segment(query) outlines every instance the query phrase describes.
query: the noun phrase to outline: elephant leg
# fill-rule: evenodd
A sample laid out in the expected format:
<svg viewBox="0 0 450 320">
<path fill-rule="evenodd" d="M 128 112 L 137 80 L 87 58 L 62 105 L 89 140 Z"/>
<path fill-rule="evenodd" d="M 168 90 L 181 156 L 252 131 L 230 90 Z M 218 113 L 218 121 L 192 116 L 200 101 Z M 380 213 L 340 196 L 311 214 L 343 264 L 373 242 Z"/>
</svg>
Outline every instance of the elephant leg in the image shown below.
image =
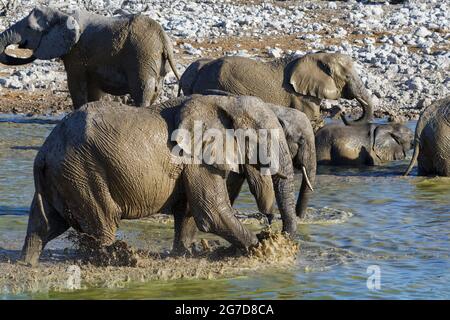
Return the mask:
<svg viewBox="0 0 450 320">
<path fill-rule="evenodd" d="M 273 211 L 275 202 L 275 194 L 271 175 L 262 175 L 258 169 L 250 165 L 245 165 L 245 175 L 248 181 L 249 188 L 256 200 L 259 211 L 267 216 L 272 216 Z"/>
<path fill-rule="evenodd" d="M 198 165 L 186 167 L 183 173 L 183 178 L 191 211 L 197 226 L 201 231 L 213 233 L 223 238 L 241 250 L 246 251 L 253 245 L 259 242 L 257 237 L 242 224 L 235 216 L 235 211 L 231 206 L 225 180 L 221 171 L 210 166 Z"/>
<path fill-rule="evenodd" d="M 40 195 L 35 195 L 31 207 L 29 218 L 26 239 L 22 251 L 22 261 L 33 266 L 37 264 L 40 256 L 46 244 L 66 231 L 69 227 L 68 223 L 59 215 L 57 211 L 43 200 Z"/>
<path fill-rule="evenodd" d="M 233 205 L 235 201 L 239 195 L 240 192 L 243 184 L 245 180 L 244 176 L 234 172 L 230 172 L 227 178 L 227 188 L 231 205 Z"/>
<path fill-rule="evenodd" d="M 70 212 L 70 216 L 67 219 L 76 230 L 94 238 L 100 245 L 110 245 L 115 241 L 116 233 L 118 227 L 122 216 L 122 209 L 114 200 L 110 192 L 110 185 L 106 177 L 102 171 L 102 164 L 95 165 L 92 163 L 89 171 L 78 173 L 75 180 L 68 176 L 68 179 L 60 181 L 60 191 L 65 195 L 67 206 L 66 212 Z"/>
<path fill-rule="evenodd" d="M 88 85 L 85 70 L 78 65 L 73 66 L 72 64 L 65 62 L 65 66 L 67 74 L 67 79 L 68 87 L 71 97 L 73 103 L 74 109 L 77 109 L 88 102 Z"/>
<path fill-rule="evenodd" d="M 157 83 L 156 79 L 149 74 L 150 70 L 143 70 L 139 67 L 131 69 L 128 75 L 130 89 L 130 93 L 135 105 L 139 107 L 143 107 L 151 105 L 156 99 L 156 95 Z"/>
<path fill-rule="evenodd" d="M 174 216 L 175 222 L 175 234 L 172 252 L 176 255 L 184 255 L 190 253 L 190 248 L 197 232 L 197 226 L 195 222 L 194 218 L 188 209 L 185 209 L 185 211 L 177 211 Z"/>
<path fill-rule="evenodd" d="M 88 85 L 88 99 L 87 97 L 88 102 L 99 101 L 104 96 L 104 92 L 96 85 L 97 84 L 89 80 Z"/>
</svg>

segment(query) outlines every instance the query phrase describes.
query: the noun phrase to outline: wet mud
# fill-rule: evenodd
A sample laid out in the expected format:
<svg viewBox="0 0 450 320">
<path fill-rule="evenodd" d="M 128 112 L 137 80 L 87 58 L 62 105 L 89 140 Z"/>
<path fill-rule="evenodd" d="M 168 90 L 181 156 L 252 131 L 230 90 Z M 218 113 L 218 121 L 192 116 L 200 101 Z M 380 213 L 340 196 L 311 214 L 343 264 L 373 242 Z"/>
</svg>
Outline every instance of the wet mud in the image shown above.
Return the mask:
<svg viewBox="0 0 450 320">
<path fill-rule="evenodd" d="M 199 279 L 216 279 L 244 275 L 250 271 L 254 272 L 272 268 L 280 268 L 285 269 L 294 266 L 299 250 L 298 243 L 279 232 L 267 229 L 260 232 L 258 236 L 260 243 L 247 254 L 220 244 L 216 241 L 203 239 L 200 240 L 203 250 L 198 250 L 193 256 L 173 256 L 166 252 L 156 252 L 132 247 L 126 241 L 118 240 L 108 246 L 101 246 L 95 239 L 72 232 L 67 235 L 68 239 L 73 242 L 73 248 L 69 248 L 62 251 L 44 255 L 39 265 L 35 267 L 25 266 L 20 263 L 18 252 L 0 255 L 0 294 L 13 295 L 30 292 L 63 291 L 93 287 L 120 288 L 132 283 L 146 282 L 156 280 Z"/>
</svg>

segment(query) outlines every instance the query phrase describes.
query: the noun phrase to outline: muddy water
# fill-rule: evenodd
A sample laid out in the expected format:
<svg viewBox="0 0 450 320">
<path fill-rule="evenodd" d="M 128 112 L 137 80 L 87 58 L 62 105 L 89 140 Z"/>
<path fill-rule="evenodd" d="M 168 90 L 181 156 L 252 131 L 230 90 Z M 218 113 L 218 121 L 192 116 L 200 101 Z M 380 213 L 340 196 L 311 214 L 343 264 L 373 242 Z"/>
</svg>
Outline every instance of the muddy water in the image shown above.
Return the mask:
<svg viewBox="0 0 450 320">
<path fill-rule="evenodd" d="M 83 289 L 62 292 L 48 291 L 12 295 L 0 290 L 0 298 L 133 298 L 174 298 L 221 299 L 228 298 L 309 299 L 328 298 L 332 299 L 353 298 L 450 298 L 450 254 L 449 250 L 450 222 L 450 179 L 442 178 L 402 177 L 398 175 L 407 167 L 407 160 L 376 168 L 359 169 L 324 167 L 319 168 L 317 191 L 312 201 L 307 222 L 299 224 L 298 241 L 301 249 L 293 268 L 273 268 L 210 280 L 184 279 L 164 281 L 132 282 L 124 286 L 110 288 L 100 284 Z M 27 222 L 27 212 L 33 192 L 32 163 L 36 150 L 53 127 L 52 123 L 41 121 L 20 121 L 0 118 L 0 258 L 14 260 L 22 244 Z M 124 222 L 119 237 L 136 246 L 151 246 L 162 252 L 170 249 L 173 231 L 171 223 L 133 222 Z M 256 207 L 246 188 L 236 204 L 239 210 L 246 212 L 256 212 Z M 49 247 L 53 256 L 64 256 L 63 248 L 71 245 L 63 237 L 52 242 Z M 370 290 L 367 285 L 368 277 L 374 272 L 379 275 L 380 289 Z M 377 281 L 369 281 L 373 288 Z"/>
</svg>

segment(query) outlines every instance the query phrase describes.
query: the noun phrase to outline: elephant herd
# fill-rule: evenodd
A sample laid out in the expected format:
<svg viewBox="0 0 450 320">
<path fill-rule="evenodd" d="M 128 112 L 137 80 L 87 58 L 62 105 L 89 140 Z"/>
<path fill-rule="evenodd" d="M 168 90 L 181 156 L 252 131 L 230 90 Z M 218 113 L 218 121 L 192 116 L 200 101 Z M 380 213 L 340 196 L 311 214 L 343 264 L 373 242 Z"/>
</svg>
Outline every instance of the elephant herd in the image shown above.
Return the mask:
<svg viewBox="0 0 450 320">
<path fill-rule="evenodd" d="M 174 254 L 189 254 L 197 230 L 214 233 L 245 252 L 258 243 L 258 238 L 237 219 L 232 205 L 246 181 L 260 211 L 271 221 L 276 203 L 281 216 L 283 232 L 295 236 L 298 217 L 303 218 L 315 185 L 317 164 L 340 165 L 378 165 L 387 161 L 404 159 L 412 147 L 414 152 L 407 174 L 417 161 L 419 175 L 450 175 L 450 97 L 435 102 L 423 111 L 414 135 L 406 126 L 397 123 L 373 124 L 373 99 L 355 69 L 353 59 L 343 54 L 322 52 L 264 62 L 242 57 L 203 58 L 192 63 L 180 78 L 176 69 L 171 41 L 158 22 L 142 15 L 106 17 L 82 11 L 68 14 L 52 8 L 36 8 L 27 16 L 0 34 L 0 62 L 7 65 L 23 65 L 38 59 L 60 58 L 64 64 L 74 109 L 55 127 L 38 152 L 34 164 L 35 194 L 31 205 L 28 227 L 21 258 L 26 264 L 36 265 L 46 243 L 71 228 L 94 237 L 105 245 L 112 243 L 121 219 L 139 219 L 158 213 L 173 214 L 175 223 Z M 324 124 L 320 110 L 321 99 L 356 99 L 363 109 L 362 117 L 352 122 L 342 115 L 342 124 Z M 269 142 L 259 136 L 255 141 L 231 138 L 231 151 L 239 150 L 241 163 L 229 153 L 230 141 L 204 135 L 196 138 L 198 122 L 202 130 L 214 130 L 226 137 L 230 131 L 263 131 L 281 132 Z M 179 82 L 179 97 L 157 105 L 153 104 L 161 91 L 165 76 L 172 69 Z M 213 161 L 179 161 L 193 155 L 190 145 L 197 142 L 206 150 L 213 150 Z M 121 95 L 130 94 L 134 107 L 100 100 L 104 94 Z M 11 43 L 33 51 L 29 59 L 10 56 L 5 50 Z M 260 158 L 261 150 L 276 155 L 276 171 Z M 298 199 L 294 198 L 294 169 L 302 173 Z M 218 149 L 225 150 L 225 162 L 217 161 Z"/>
</svg>

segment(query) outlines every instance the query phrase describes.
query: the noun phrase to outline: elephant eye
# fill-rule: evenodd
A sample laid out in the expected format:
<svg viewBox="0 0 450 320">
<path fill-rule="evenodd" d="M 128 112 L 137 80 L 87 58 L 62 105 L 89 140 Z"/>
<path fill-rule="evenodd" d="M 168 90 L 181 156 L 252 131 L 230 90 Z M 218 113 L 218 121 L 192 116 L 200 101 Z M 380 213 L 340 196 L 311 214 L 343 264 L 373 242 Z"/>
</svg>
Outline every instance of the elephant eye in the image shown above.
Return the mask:
<svg viewBox="0 0 450 320">
<path fill-rule="evenodd" d="M 305 140 L 304 137 L 300 137 L 298 141 L 298 145 L 301 146 L 305 144 Z"/>
</svg>

